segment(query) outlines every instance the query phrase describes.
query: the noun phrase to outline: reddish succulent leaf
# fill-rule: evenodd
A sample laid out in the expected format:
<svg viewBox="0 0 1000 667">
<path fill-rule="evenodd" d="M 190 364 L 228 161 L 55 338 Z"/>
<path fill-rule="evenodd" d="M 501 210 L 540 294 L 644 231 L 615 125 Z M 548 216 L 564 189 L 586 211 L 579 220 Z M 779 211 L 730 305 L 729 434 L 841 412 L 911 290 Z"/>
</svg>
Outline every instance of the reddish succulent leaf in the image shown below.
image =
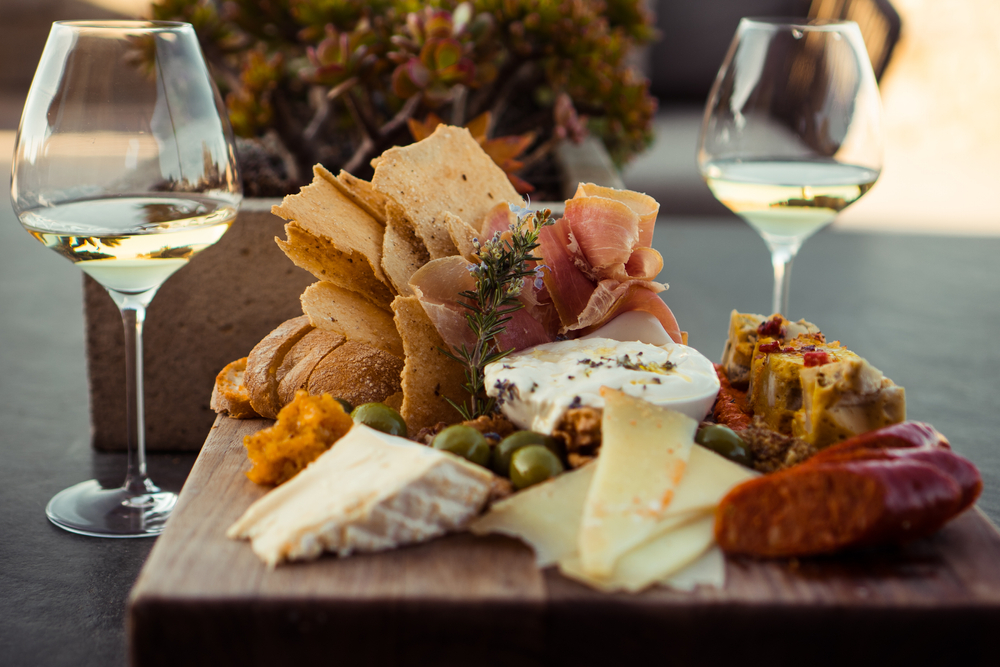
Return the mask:
<svg viewBox="0 0 1000 667">
<path fill-rule="evenodd" d="M 415 141 L 420 141 L 430 136 L 438 126 L 443 123 L 443 120 L 433 112 L 430 112 L 423 122 L 413 118 L 408 119 L 408 126 Z"/>
<path fill-rule="evenodd" d="M 487 110 L 465 125 L 470 132 L 474 139 L 481 143 L 486 139 L 491 119 L 491 113 Z"/>
<path fill-rule="evenodd" d="M 534 140 L 536 135 L 532 132 L 521 135 L 512 135 L 490 139 L 481 140 L 480 143 L 484 151 L 499 164 L 517 158 Z"/>
</svg>

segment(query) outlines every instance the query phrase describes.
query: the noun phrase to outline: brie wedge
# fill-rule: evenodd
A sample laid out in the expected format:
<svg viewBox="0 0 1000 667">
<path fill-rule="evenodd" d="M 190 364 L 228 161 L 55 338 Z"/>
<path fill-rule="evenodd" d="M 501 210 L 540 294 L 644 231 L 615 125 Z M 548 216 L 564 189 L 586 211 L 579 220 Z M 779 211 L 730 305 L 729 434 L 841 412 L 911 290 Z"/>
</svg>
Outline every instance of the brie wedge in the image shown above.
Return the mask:
<svg viewBox="0 0 1000 667">
<path fill-rule="evenodd" d="M 661 346 L 602 338 L 586 338 L 543 344 L 516 352 L 485 367 L 485 384 L 488 394 L 498 398 L 503 412 L 518 427 L 548 434 L 552 433 L 568 409 L 582 407 L 603 408 L 605 402 L 600 392 L 602 387 L 610 387 L 657 405 L 668 407 L 700 421 L 711 408 L 718 393 L 720 384 L 712 363 L 695 349 L 670 342 Z"/>
<path fill-rule="evenodd" d="M 492 473 L 457 456 L 355 424 L 344 437 L 291 480 L 259 499 L 227 530 L 227 537 L 250 539 L 255 553 L 271 568 L 285 560 L 313 559 L 326 550 L 345 557 L 353 552 L 374 552 L 425 541 L 463 527 L 480 512 L 489 495 Z"/>
</svg>

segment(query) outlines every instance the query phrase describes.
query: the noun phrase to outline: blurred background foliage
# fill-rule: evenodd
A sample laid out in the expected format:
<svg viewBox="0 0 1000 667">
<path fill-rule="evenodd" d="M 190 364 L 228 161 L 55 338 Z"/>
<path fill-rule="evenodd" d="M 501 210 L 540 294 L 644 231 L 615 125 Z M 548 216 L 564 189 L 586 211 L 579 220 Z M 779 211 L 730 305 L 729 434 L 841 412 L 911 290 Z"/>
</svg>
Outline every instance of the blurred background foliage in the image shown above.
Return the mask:
<svg viewBox="0 0 1000 667">
<path fill-rule="evenodd" d="M 516 154 L 506 151 L 501 165 L 521 191 L 531 192 L 532 185 L 522 177 L 545 161 L 558 141 L 579 140 L 588 130 L 602 139 L 614 161 L 620 166 L 651 143 L 656 101 L 650 94 L 648 80 L 633 67 L 633 53 L 656 36 L 653 17 L 640 0 L 431 0 L 158 0 L 152 7 L 153 18 L 192 22 L 226 103 L 235 132 L 241 137 L 241 159 L 254 171 L 263 162 L 282 165 L 287 182 L 271 184 L 278 189 L 301 185 L 317 161 L 334 170 L 342 168 L 360 177 L 370 177 L 370 160 L 389 147 L 414 141 L 413 128 L 426 129 L 428 121 L 475 126 L 480 142 L 500 140 L 519 149 Z"/>
</svg>

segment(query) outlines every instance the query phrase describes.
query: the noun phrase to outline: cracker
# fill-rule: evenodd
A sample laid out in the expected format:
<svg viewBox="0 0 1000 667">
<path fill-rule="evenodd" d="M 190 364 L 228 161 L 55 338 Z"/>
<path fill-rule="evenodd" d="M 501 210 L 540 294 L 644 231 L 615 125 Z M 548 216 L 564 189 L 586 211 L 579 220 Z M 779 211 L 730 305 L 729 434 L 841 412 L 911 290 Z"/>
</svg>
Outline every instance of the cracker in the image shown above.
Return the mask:
<svg viewBox="0 0 1000 667">
<path fill-rule="evenodd" d="M 361 342 L 349 340 L 322 358 L 310 375 L 307 387 L 309 393 L 314 395 L 327 393 L 334 397 L 343 399 L 355 406 L 370 402 L 380 402 L 400 391 L 400 374 L 403 368 L 403 359 Z"/>
<path fill-rule="evenodd" d="M 276 237 L 275 242 L 294 264 L 308 271 L 319 279 L 359 293 L 376 305 L 388 308 L 394 295 L 392 289 L 376 278 L 367 263 L 355 253 L 345 253 L 337 249 L 330 240 L 320 236 L 315 236 L 302 228 L 298 223 L 293 221 L 285 225 L 286 241 Z"/>
<path fill-rule="evenodd" d="M 354 262 L 367 265 L 375 279 L 384 284 L 390 284 L 381 268 L 383 227 L 337 188 L 320 175 L 316 175 L 310 185 L 303 187 L 297 195 L 286 196 L 279 206 L 272 207 L 272 213 L 285 219 L 295 221 L 304 232 L 323 239 Z"/>
<path fill-rule="evenodd" d="M 414 293 L 409 285 L 409 279 L 418 269 L 430 260 L 429 252 L 413 229 L 402 208 L 390 201 L 387 207 L 387 220 L 384 239 L 382 265 L 385 272 L 398 294 L 410 296 Z"/>
<path fill-rule="evenodd" d="M 403 399 L 400 411 L 411 433 L 417 433 L 421 428 L 433 426 L 439 422 L 454 423 L 460 421 L 460 414 L 447 402 L 446 397 L 460 404 L 468 400 L 468 394 L 462 386 L 465 380 L 463 367 L 440 350 L 446 346 L 416 297 L 397 297 L 392 303 L 395 323 L 403 342 L 405 361 L 401 378 Z"/>
<path fill-rule="evenodd" d="M 383 194 L 374 189 L 370 182 L 358 178 L 343 170 L 339 172 L 336 176 L 321 165 L 314 166 L 314 172 L 322 177 L 337 188 L 384 227 L 386 220 L 385 210 L 388 199 Z"/>
<path fill-rule="evenodd" d="M 402 207 L 413 222 L 415 231 L 425 243 L 432 258 L 458 254 L 448 233 L 442 234 L 441 217 L 445 212 L 451 212 L 477 229 L 490 208 L 501 202 L 526 205 L 505 174 L 482 149 L 466 128 L 439 125 L 430 137 L 408 146 L 391 148 L 383 153 L 375 171 L 372 183 L 375 189 L 392 199 Z"/>
<path fill-rule="evenodd" d="M 308 287 L 301 296 L 303 312 L 309 317 L 309 321 L 317 328 L 342 334 L 349 340 L 362 342 L 402 358 L 404 350 L 401 339 L 395 327 L 392 313 L 388 310 L 378 307 L 356 293 L 328 282 L 319 282 Z"/>
<path fill-rule="evenodd" d="M 276 374 L 278 382 L 278 398 L 281 406 L 288 405 L 295 397 L 296 391 L 307 387 L 309 377 L 318 363 L 328 354 L 346 341 L 344 334 L 320 329 L 315 329 L 308 333 L 293 346 L 285 356 Z"/>
<path fill-rule="evenodd" d="M 450 236 L 460 255 L 469 261 L 474 262 L 478 261 L 473 241 L 480 236 L 476 229 L 457 216 L 449 212 L 445 212 L 442 217 L 442 221 L 446 227 Z"/>
</svg>

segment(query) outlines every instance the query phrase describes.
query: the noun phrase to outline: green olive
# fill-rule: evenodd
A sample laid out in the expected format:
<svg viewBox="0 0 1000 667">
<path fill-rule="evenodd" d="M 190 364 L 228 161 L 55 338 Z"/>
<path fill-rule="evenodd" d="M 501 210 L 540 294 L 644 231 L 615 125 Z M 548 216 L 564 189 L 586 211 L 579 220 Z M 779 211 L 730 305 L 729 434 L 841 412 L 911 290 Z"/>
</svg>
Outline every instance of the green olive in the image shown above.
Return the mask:
<svg viewBox="0 0 1000 667">
<path fill-rule="evenodd" d="M 519 490 L 547 480 L 563 472 L 564 468 L 558 457 L 549 449 L 541 445 L 528 445 L 515 451 L 511 458 L 510 469 L 510 479 L 515 488 Z"/>
<path fill-rule="evenodd" d="M 490 458 L 490 447 L 484 435 L 472 427 L 460 424 L 456 424 L 446 428 L 436 435 L 431 444 L 433 448 L 450 452 L 462 457 L 471 462 L 486 467 Z"/>
<path fill-rule="evenodd" d="M 363 424 L 377 430 L 393 435 L 403 437 L 407 437 L 407 428 L 405 422 L 398 412 L 383 403 L 372 402 L 360 405 L 352 410 L 350 414 L 354 422 Z"/>
<path fill-rule="evenodd" d="M 339 403 L 342 407 L 345 413 L 351 415 L 354 409 L 354 407 L 350 402 L 344 399 L 340 398 L 335 398 L 334 400 Z"/>
<path fill-rule="evenodd" d="M 745 466 L 751 466 L 751 459 L 745 441 L 731 429 L 725 426 L 717 424 L 711 424 L 700 429 L 696 434 L 695 442 L 735 462 Z"/>
<path fill-rule="evenodd" d="M 504 476 L 509 474 L 511 458 L 517 450 L 530 445 L 541 445 L 552 451 L 557 457 L 561 457 L 562 451 L 561 442 L 550 436 L 531 431 L 517 431 L 500 441 L 492 450 L 491 467 L 497 474 Z"/>
</svg>

